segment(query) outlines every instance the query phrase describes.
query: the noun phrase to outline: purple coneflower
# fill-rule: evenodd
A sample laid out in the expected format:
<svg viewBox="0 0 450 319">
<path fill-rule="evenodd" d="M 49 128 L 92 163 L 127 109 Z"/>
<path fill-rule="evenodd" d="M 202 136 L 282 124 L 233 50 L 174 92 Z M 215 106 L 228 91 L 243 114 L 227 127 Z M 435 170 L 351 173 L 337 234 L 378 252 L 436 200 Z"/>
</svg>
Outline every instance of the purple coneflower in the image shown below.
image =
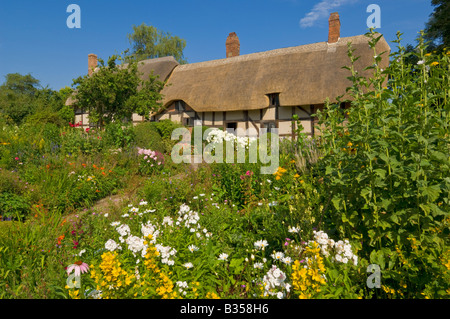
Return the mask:
<svg viewBox="0 0 450 319">
<path fill-rule="evenodd" d="M 78 261 L 73 264 L 69 266 L 68 265 L 67 272 L 68 276 L 74 269 L 75 272 L 75 276 L 79 276 L 83 273 L 87 273 L 89 270 L 89 266 L 85 263 L 81 261 Z"/>
</svg>

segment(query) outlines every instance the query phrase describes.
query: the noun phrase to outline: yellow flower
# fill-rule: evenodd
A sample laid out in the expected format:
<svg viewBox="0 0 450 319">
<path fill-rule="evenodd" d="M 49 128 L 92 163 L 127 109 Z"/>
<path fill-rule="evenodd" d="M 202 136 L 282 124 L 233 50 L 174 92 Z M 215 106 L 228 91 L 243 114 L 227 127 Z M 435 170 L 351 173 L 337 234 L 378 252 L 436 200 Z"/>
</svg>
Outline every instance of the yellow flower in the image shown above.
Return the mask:
<svg viewBox="0 0 450 319">
<path fill-rule="evenodd" d="M 301 176 L 299 174 L 295 174 L 294 177 L 295 178 L 297 178 Z"/>
<path fill-rule="evenodd" d="M 73 291 L 69 291 L 69 296 L 73 299 L 80 299 L 79 292 L 79 290 L 75 290 Z"/>
<path fill-rule="evenodd" d="M 206 295 L 206 299 L 220 299 L 220 298 L 216 293 L 212 292 L 208 292 Z"/>
<path fill-rule="evenodd" d="M 435 62 L 437 61 L 433 62 L 432 61 L 431 66 L 435 66 L 439 65 L 439 62 Z"/>
</svg>

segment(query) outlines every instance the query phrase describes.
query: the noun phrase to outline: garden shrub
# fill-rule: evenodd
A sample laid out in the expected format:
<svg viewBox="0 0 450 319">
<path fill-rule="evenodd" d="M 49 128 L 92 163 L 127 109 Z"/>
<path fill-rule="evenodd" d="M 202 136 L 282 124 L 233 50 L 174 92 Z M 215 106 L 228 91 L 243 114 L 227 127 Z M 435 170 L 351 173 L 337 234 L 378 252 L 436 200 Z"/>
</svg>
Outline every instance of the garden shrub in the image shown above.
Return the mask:
<svg viewBox="0 0 450 319">
<path fill-rule="evenodd" d="M 154 124 L 160 135 L 162 139 L 163 147 L 164 148 L 162 152 L 169 154 L 170 154 L 171 151 L 173 147 L 177 142 L 177 141 L 171 139 L 172 133 L 176 128 L 180 128 L 183 127 L 180 123 L 172 122 L 171 120 L 165 119 L 167 120 L 162 120 L 158 122 L 155 122 Z"/>
<path fill-rule="evenodd" d="M 182 127 L 184 127 L 179 123 L 174 122 L 168 119 L 167 119 L 156 122 L 154 122 L 154 124 L 160 135 L 163 139 L 171 139 L 171 136 L 174 129 Z"/>
<path fill-rule="evenodd" d="M 125 125 L 119 122 L 113 122 L 107 124 L 102 135 L 103 140 L 106 145 L 105 147 L 118 148 L 126 148 L 132 145 L 135 138 L 135 132 L 133 128 L 132 124 Z"/>
<path fill-rule="evenodd" d="M 59 127 L 65 126 L 68 121 L 65 118 L 61 117 L 60 113 L 52 110 L 50 107 L 46 107 L 38 110 L 34 113 L 30 115 L 29 115 L 25 118 L 25 122 L 24 124 L 33 126 L 40 125 L 48 123 L 51 123 Z M 67 117 L 67 115 L 63 116 Z"/>
<path fill-rule="evenodd" d="M 154 150 L 161 152 L 164 152 L 165 148 L 162 138 L 154 122 L 143 122 L 138 124 L 134 127 L 135 137 L 135 145 L 141 148 L 146 148 Z"/>
</svg>

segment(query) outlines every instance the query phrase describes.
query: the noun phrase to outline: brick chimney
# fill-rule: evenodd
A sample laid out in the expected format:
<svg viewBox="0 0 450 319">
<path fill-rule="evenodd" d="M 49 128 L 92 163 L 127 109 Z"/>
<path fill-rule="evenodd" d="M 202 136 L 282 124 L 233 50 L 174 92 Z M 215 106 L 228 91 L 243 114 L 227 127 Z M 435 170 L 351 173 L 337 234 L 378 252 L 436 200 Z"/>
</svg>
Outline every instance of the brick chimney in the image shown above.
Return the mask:
<svg viewBox="0 0 450 319">
<path fill-rule="evenodd" d="M 91 76 L 96 67 L 97 67 L 98 63 L 97 55 L 93 54 L 89 54 L 88 57 L 88 75 Z"/>
<path fill-rule="evenodd" d="M 239 39 L 234 31 L 233 33 L 230 33 L 226 41 L 226 58 L 228 58 L 238 56 L 240 55 L 240 44 Z"/>
<path fill-rule="evenodd" d="M 339 40 L 340 36 L 340 21 L 338 12 L 335 12 L 330 14 L 329 21 L 329 29 L 328 42 L 329 44 L 334 43 L 335 43 Z"/>
</svg>

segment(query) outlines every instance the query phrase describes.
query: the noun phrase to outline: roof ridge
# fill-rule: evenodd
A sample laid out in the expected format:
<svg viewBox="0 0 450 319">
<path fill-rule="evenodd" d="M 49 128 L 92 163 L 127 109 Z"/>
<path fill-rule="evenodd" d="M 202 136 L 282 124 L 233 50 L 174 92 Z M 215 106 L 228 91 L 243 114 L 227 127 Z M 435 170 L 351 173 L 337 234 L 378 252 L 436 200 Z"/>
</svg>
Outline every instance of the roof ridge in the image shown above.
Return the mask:
<svg viewBox="0 0 450 319">
<path fill-rule="evenodd" d="M 242 55 L 230 58 L 226 58 L 207 61 L 198 62 L 189 64 L 179 65 L 176 68 L 177 71 L 191 70 L 196 68 L 213 66 L 252 60 L 280 55 L 303 52 L 312 52 L 317 51 L 328 50 L 329 46 L 340 46 L 347 45 L 349 39 L 355 40 L 359 40 L 358 43 L 363 39 L 367 39 L 365 35 L 359 35 L 355 36 L 345 37 L 340 38 L 338 42 L 331 44 L 326 43 L 328 42 L 320 42 L 309 44 L 305 44 L 297 46 L 291 47 L 282 48 L 259 52 Z"/>
</svg>

